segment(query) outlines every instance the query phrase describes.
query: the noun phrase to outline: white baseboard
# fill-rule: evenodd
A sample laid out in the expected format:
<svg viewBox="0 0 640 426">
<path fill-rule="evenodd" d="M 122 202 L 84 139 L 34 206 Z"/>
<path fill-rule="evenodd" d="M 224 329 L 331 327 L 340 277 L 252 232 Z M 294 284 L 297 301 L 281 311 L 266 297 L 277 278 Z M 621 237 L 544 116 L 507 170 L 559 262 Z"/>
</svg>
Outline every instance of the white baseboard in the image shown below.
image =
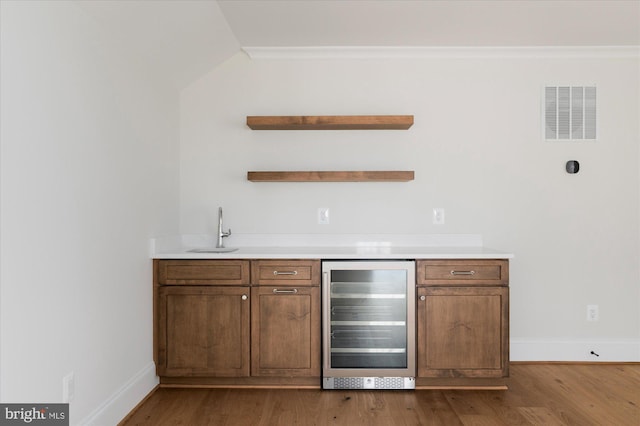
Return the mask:
<svg viewBox="0 0 640 426">
<path fill-rule="evenodd" d="M 562 340 L 510 339 L 510 361 L 557 361 L 580 362 L 588 361 L 593 362 L 640 362 L 640 339 L 616 340 Z M 591 354 L 592 350 L 597 355 Z"/>
<path fill-rule="evenodd" d="M 158 379 L 155 373 L 155 363 L 151 362 L 136 374 L 91 413 L 77 424 L 83 426 L 112 426 L 116 425 L 147 395 L 158 385 Z"/>
</svg>

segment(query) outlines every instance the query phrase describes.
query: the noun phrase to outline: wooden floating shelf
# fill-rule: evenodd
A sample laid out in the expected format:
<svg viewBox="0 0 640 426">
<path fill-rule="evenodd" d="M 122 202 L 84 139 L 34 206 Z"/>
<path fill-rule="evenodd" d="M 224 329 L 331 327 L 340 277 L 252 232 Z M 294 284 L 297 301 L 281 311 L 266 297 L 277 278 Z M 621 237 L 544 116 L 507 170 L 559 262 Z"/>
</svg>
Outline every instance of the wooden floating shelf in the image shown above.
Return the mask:
<svg viewBox="0 0 640 426">
<path fill-rule="evenodd" d="M 247 126 L 254 130 L 383 130 L 387 129 L 396 130 L 404 130 L 408 129 L 412 126 L 414 119 L 414 115 L 364 115 L 344 116 L 247 116 Z"/>
<path fill-rule="evenodd" d="M 414 171 L 249 171 L 247 174 L 247 180 L 254 182 L 404 182 L 414 180 Z"/>
</svg>

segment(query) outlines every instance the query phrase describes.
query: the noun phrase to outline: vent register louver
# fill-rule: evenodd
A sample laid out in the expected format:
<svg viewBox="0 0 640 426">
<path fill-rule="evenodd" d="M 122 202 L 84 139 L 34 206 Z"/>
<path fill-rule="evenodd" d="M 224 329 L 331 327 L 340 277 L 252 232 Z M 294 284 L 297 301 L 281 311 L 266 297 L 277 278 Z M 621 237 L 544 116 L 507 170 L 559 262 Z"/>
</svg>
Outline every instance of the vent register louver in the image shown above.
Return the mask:
<svg viewBox="0 0 640 426">
<path fill-rule="evenodd" d="M 546 86 L 544 94 L 545 101 L 544 106 L 544 136 L 546 140 L 596 140 L 596 86 Z"/>
</svg>

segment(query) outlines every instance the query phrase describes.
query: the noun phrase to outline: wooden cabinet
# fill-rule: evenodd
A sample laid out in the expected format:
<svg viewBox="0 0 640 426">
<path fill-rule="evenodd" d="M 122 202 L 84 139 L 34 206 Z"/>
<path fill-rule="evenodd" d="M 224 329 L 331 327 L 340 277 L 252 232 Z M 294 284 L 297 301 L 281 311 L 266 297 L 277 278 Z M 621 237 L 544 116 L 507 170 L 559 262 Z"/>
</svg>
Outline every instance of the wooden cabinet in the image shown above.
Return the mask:
<svg viewBox="0 0 640 426">
<path fill-rule="evenodd" d="M 252 288 L 252 342 L 251 372 L 255 376 L 311 376 L 320 377 L 320 287 L 288 287 L 260 286 Z"/>
<path fill-rule="evenodd" d="M 154 343 L 157 372 L 163 384 L 185 385 L 262 386 L 289 386 L 320 387 L 320 260 L 154 260 Z"/>
<path fill-rule="evenodd" d="M 156 276 L 158 285 L 249 285 L 250 277 L 250 263 L 246 260 L 161 260 L 156 262 Z"/>
<path fill-rule="evenodd" d="M 303 376 L 320 378 L 320 262 L 316 260 L 261 260 L 252 262 L 252 280 L 256 286 L 252 288 L 252 323 L 251 327 L 252 339 L 251 371 L 253 376 L 283 376 L 288 377 Z"/>
<path fill-rule="evenodd" d="M 417 262 L 417 271 L 416 278 L 418 286 L 427 286 L 432 285 L 439 286 L 460 285 L 483 286 L 507 286 L 509 281 L 508 261 L 504 260 L 481 259 L 475 260 L 422 260 Z"/>
<path fill-rule="evenodd" d="M 204 260 L 155 260 L 155 286 L 154 313 L 155 358 L 158 376 L 171 377 L 197 376 L 220 377 L 239 377 L 248 376 L 250 371 L 249 344 L 250 330 L 250 314 L 249 261 L 237 260 L 228 261 Z"/>
<path fill-rule="evenodd" d="M 157 371 L 159 376 L 192 376 L 241 377 L 249 375 L 249 287 L 223 286 L 163 286 L 158 289 L 158 340 Z"/>
<path fill-rule="evenodd" d="M 320 260 L 294 260 L 284 259 L 282 260 L 260 260 L 252 261 L 251 267 L 252 281 L 254 285 L 300 286 L 320 286 Z"/>
<path fill-rule="evenodd" d="M 417 262 L 417 340 L 417 350 L 418 378 L 500 378 L 508 376 L 509 356 L 509 322 L 508 260 L 422 260 Z"/>
<path fill-rule="evenodd" d="M 168 385 L 274 387 L 321 387 L 320 260 L 158 260 L 154 262 L 154 358 L 161 384 Z M 508 376 L 509 356 L 509 277 L 508 260 L 420 260 L 416 261 L 417 309 L 417 387 L 494 386 L 498 380 Z"/>
</svg>

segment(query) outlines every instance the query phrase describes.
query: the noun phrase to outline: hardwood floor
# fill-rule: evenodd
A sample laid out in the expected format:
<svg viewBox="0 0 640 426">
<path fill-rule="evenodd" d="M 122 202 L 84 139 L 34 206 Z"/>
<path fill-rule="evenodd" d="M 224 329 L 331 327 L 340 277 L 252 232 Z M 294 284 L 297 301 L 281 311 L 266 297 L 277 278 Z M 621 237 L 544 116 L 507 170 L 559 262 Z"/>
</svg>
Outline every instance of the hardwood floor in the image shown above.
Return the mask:
<svg viewBox="0 0 640 426">
<path fill-rule="evenodd" d="M 167 425 L 365 425 L 508 425 L 581 425 L 640 426 L 640 364 L 512 364 L 508 391 L 446 390 L 384 391 L 261 389 L 204 389 L 158 388 L 122 422 L 119 426 L 150 425 L 158 426 Z"/>
</svg>

